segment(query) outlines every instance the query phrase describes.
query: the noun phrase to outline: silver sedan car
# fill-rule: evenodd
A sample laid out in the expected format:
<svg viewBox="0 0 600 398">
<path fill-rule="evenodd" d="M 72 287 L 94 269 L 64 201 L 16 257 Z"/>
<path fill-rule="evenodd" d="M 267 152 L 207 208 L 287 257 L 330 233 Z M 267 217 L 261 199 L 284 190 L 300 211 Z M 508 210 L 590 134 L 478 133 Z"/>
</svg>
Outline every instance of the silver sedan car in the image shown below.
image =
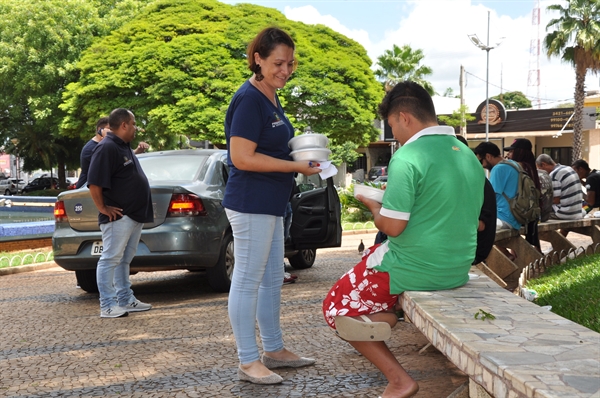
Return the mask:
<svg viewBox="0 0 600 398">
<path fill-rule="evenodd" d="M 210 285 L 216 292 L 228 292 L 234 267 L 233 242 L 231 228 L 221 203 L 228 177 L 226 150 L 206 150 L 198 149 L 154 152 L 139 155 L 138 159 L 150 183 L 153 206 L 154 222 L 145 224 L 136 254 L 131 264 L 131 272 L 174 270 L 186 269 L 192 271 L 205 270 Z M 98 212 L 86 187 L 61 193 L 55 205 L 55 229 L 52 240 L 55 262 L 64 269 L 74 271 L 82 289 L 89 292 L 96 292 L 96 265 L 102 250 L 102 238 L 98 223 Z M 314 264 L 317 248 L 336 247 L 341 245 L 340 201 L 331 177 L 320 187 L 294 195 L 291 201 L 293 214 L 290 237 L 286 242 L 286 255 L 294 268 L 309 268 Z"/>
</svg>

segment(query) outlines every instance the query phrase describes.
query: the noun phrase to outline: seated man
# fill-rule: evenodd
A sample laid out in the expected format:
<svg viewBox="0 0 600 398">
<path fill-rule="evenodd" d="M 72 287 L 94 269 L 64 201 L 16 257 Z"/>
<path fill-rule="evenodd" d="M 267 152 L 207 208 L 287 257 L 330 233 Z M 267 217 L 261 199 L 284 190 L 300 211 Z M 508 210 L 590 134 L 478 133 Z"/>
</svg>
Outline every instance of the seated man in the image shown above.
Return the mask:
<svg viewBox="0 0 600 398">
<path fill-rule="evenodd" d="M 490 171 L 490 182 L 495 193 L 497 210 L 496 231 L 507 229 L 513 229 L 520 230 L 521 224 L 517 221 L 512 212 L 507 198 L 514 198 L 518 192 L 519 173 L 515 168 L 503 162 L 504 160 L 501 156 L 499 147 L 493 143 L 489 142 L 482 142 L 473 150 L 480 162 L 482 167 Z M 503 247 L 497 246 L 500 251 L 511 260 L 515 260 L 517 253 L 511 253 L 507 248 Z M 505 160 L 508 162 L 514 162 L 511 160 Z"/>
<path fill-rule="evenodd" d="M 370 249 L 361 262 L 343 276 L 331 289 L 322 305 L 326 322 L 385 375 L 389 383 L 382 397 L 411 397 L 418 391 L 418 385 L 401 366 L 384 342 L 397 320 L 395 309 L 400 294 L 407 290 L 431 290 L 450 289 L 464 285 L 468 280 L 468 272 L 475 256 L 479 217 L 483 202 L 485 176 L 471 150 L 457 140 L 451 127 L 439 126 L 431 97 L 421 86 L 413 82 L 404 82 L 398 84 L 387 94 L 379 108 L 381 116 L 387 119 L 394 136 L 401 145 L 389 164 L 389 177 L 382 204 L 359 195 L 358 199 L 362 201 L 373 214 L 376 227 L 389 236 L 385 242 Z"/>
<path fill-rule="evenodd" d="M 553 212 L 549 218 L 553 219 L 570 220 L 583 218 L 582 203 L 583 199 L 581 182 L 576 171 L 569 167 L 555 163 L 553 159 L 547 154 L 542 154 L 537 157 L 536 162 L 537 168 L 542 169 L 549 173 L 552 180 L 553 188 Z"/>
<path fill-rule="evenodd" d="M 575 170 L 579 177 L 582 184 L 586 189 L 586 193 L 584 198 L 585 202 L 584 209 L 589 213 L 592 209 L 600 207 L 600 173 L 596 170 L 591 170 L 587 162 L 583 159 L 579 159 L 574 162 L 571 167 Z"/>
</svg>

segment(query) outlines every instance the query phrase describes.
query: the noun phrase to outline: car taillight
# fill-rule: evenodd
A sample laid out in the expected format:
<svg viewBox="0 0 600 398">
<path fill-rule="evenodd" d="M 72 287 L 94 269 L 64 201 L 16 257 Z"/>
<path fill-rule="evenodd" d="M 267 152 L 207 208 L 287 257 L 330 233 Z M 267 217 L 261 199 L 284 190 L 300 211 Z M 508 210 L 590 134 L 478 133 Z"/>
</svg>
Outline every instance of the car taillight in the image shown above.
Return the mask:
<svg viewBox="0 0 600 398">
<path fill-rule="evenodd" d="M 167 216 L 175 217 L 186 216 L 193 216 L 206 215 L 206 211 L 202 201 L 198 196 L 191 194 L 173 194 L 170 202 Z"/>
<path fill-rule="evenodd" d="M 65 206 L 63 201 L 56 201 L 54 207 L 54 212 L 55 222 L 64 222 L 68 221 L 68 217 L 66 214 Z"/>
</svg>

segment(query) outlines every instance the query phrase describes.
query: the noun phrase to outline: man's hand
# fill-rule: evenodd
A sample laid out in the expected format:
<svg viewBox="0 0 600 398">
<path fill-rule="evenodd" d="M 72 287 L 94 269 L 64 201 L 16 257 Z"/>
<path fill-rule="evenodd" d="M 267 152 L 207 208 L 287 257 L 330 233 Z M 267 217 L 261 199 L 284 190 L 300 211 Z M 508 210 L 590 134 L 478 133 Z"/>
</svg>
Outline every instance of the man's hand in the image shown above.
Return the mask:
<svg viewBox="0 0 600 398">
<path fill-rule="evenodd" d="M 117 220 L 118 218 L 123 216 L 122 211 L 124 210 L 122 209 L 111 206 L 105 206 L 101 209 L 98 210 L 103 214 L 107 215 L 109 219 L 110 222 Z"/>
<path fill-rule="evenodd" d="M 396 237 L 402 233 L 406 227 L 408 220 L 402 220 L 390 218 L 380 215 L 380 212 L 382 208 L 382 204 L 372 199 L 366 198 L 362 195 L 359 194 L 355 197 L 364 204 L 369 210 L 373 214 L 375 226 L 382 232 L 391 237 Z"/>
<path fill-rule="evenodd" d="M 379 214 L 380 210 L 381 210 L 382 204 L 378 202 L 375 200 L 367 198 L 362 195 L 359 194 L 355 197 L 364 204 L 369 210 L 373 215 L 378 214 Z"/>
<path fill-rule="evenodd" d="M 149 149 L 149 144 L 148 144 L 145 142 L 140 142 L 134 152 L 136 154 L 144 153 L 145 151 Z"/>
<path fill-rule="evenodd" d="M 99 212 L 108 216 L 110 222 L 114 221 L 123 216 L 122 209 L 111 206 L 105 206 L 102 191 L 102 187 L 95 185 L 88 185 L 89 190 L 92 198 Z"/>
</svg>

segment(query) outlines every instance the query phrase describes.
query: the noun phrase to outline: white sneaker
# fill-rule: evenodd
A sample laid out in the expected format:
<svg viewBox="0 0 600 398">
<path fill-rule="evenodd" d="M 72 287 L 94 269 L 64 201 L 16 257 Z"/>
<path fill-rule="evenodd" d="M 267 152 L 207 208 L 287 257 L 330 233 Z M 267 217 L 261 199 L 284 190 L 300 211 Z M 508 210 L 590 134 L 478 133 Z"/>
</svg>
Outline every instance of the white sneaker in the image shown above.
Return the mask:
<svg viewBox="0 0 600 398">
<path fill-rule="evenodd" d="M 152 308 L 152 304 L 144 303 L 136 299 L 135 300 L 128 304 L 124 307 L 125 310 L 131 312 L 138 312 L 150 310 Z"/>
<path fill-rule="evenodd" d="M 101 310 L 100 318 L 115 318 L 128 316 L 128 312 L 125 308 L 118 306 L 114 306 L 105 310 Z"/>
</svg>

